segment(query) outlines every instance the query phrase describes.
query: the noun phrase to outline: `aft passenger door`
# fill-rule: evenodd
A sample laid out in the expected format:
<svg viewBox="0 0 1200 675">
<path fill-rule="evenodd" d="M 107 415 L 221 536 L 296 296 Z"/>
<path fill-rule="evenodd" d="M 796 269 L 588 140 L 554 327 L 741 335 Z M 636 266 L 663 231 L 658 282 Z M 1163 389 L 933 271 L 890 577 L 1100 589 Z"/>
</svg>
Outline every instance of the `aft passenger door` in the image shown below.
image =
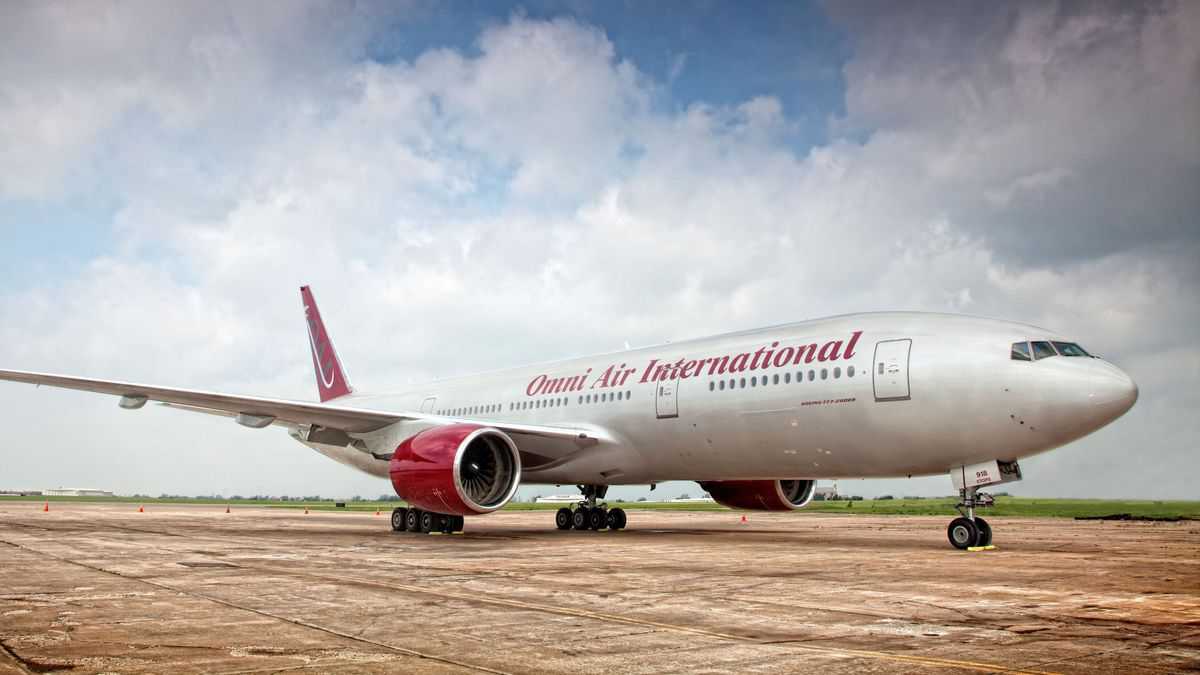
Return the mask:
<svg viewBox="0 0 1200 675">
<path fill-rule="evenodd" d="M 876 346 L 873 371 L 874 394 L 876 402 L 910 400 L 909 371 L 909 359 L 912 339 L 898 339 L 878 342 Z"/>
<path fill-rule="evenodd" d="M 678 417 L 677 380 L 662 381 L 657 383 L 656 396 L 656 408 L 657 418 L 661 419 L 674 418 Z"/>
</svg>

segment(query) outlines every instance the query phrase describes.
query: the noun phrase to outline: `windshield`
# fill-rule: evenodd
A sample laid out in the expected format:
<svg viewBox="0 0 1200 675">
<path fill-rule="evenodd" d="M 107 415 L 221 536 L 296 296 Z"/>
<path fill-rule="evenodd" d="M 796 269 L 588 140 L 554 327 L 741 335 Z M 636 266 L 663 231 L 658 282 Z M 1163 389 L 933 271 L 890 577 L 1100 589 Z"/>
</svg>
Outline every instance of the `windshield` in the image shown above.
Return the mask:
<svg viewBox="0 0 1200 675">
<path fill-rule="evenodd" d="M 1035 341 L 1031 343 L 1035 359 L 1041 359 L 1055 356 L 1058 354 L 1051 345 L 1050 342 L 1044 341 Z"/>
<path fill-rule="evenodd" d="M 1092 356 L 1077 344 L 1073 343 L 1054 341 L 1053 345 L 1062 356 L 1073 357 L 1089 357 Z"/>
</svg>

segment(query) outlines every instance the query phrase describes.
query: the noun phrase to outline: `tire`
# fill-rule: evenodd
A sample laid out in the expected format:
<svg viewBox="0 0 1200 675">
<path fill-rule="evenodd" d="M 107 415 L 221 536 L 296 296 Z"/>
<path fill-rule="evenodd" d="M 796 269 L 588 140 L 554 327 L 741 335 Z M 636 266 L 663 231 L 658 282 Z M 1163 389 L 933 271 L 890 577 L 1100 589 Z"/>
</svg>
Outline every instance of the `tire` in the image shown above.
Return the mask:
<svg viewBox="0 0 1200 675">
<path fill-rule="evenodd" d="M 606 528 L 608 517 L 607 511 L 601 508 L 590 509 L 588 524 L 589 529 L 596 531 Z"/>
<path fill-rule="evenodd" d="M 420 520 L 420 532 L 427 534 L 434 531 L 436 525 L 435 514 L 428 512 L 422 512 Z"/>
<path fill-rule="evenodd" d="M 608 516 L 608 528 L 614 530 L 620 530 L 624 529 L 627 523 L 627 516 L 623 509 L 619 508 L 616 508 L 609 511 Z"/>
<path fill-rule="evenodd" d="M 966 518 L 961 517 L 953 520 L 949 525 L 947 531 L 948 538 L 952 546 L 960 550 L 965 550 L 970 547 L 975 546 L 979 536 L 978 530 L 972 521 Z"/>
<path fill-rule="evenodd" d="M 573 514 L 570 508 L 563 507 L 556 512 L 555 523 L 558 530 L 570 530 L 573 524 L 572 518 Z"/>
<path fill-rule="evenodd" d="M 462 532 L 464 528 L 465 520 L 463 516 L 459 515 L 450 517 L 450 532 Z"/>
<path fill-rule="evenodd" d="M 588 529 L 590 522 L 590 509 L 586 507 L 581 506 L 572 513 L 572 525 L 574 530 L 584 530 Z"/>
<path fill-rule="evenodd" d="M 451 530 L 451 516 L 440 514 L 435 514 L 433 531 L 440 532 L 447 535 Z"/>
<path fill-rule="evenodd" d="M 401 507 L 397 508 L 394 508 L 391 514 L 391 526 L 392 530 L 398 532 L 406 530 L 406 518 L 408 509 Z"/>
<path fill-rule="evenodd" d="M 989 546 L 992 542 L 992 530 L 989 524 L 982 518 L 976 517 L 974 523 L 978 532 L 976 546 Z"/>
<path fill-rule="evenodd" d="M 417 532 L 420 530 L 421 512 L 419 509 L 413 508 L 408 508 L 405 521 L 405 530 L 409 532 Z"/>
</svg>

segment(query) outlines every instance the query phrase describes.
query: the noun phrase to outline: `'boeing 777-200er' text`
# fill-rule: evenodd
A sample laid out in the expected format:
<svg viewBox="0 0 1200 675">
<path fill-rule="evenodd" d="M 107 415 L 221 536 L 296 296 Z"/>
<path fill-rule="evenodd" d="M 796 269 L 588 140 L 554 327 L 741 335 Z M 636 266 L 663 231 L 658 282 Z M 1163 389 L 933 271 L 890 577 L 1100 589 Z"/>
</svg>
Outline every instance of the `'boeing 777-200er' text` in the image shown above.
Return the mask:
<svg viewBox="0 0 1200 675">
<path fill-rule="evenodd" d="M 808 504 L 820 478 L 892 477 L 949 473 L 961 496 L 960 516 L 947 527 L 950 543 L 959 548 L 990 545 L 992 532 L 974 510 L 985 499 L 979 488 L 1021 479 L 1018 460 L 1074 441 L 1110 423 L 1132 407 L 1139 391 L 1129 375 L 1065 337 L 1031 325 L 957 315 L 893 312 L 848 315 L 435 382 L 385 394 L 359 394 L 351 388 L 308 286 L 301 289 L 320 403 L 234 395 L 68 376 L 0 370 L 0 379 L 121 396 L 119 407 L 136 410 L 152 400 L 185 410 L 230 417 L 246 427 L 284 426 L 294 439 L 335 460 L 390 481 L 407 505 L 392 512 L 394 531 L 461 531 L 464 516 L 496 512 L 512 498 L 520 483 L 576 484 L 582 492 L 580 503 L 555 514 L 558 529 L 624 529 L 626 512 L 602 503 L 609 485 L 695 480 L 720 504 L 742 509 L 792 511 Z"/>
</svg>

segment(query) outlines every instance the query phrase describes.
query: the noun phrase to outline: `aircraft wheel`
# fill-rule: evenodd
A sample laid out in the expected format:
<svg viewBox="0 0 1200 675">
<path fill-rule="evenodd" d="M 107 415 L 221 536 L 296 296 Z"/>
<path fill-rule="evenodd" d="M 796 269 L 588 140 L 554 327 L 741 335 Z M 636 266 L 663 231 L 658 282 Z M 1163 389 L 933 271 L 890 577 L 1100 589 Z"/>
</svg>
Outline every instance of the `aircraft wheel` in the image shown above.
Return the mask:
<svg viewBox="0 0 1200 675">
<path fill-rule="evenodd" d="M 979 536 L 979 531 L 971 520 L 963 517 L 955 518 L 949 525 L 947 532 L 950 543 L 956 548 L 960 550 L 964 550 L 971 546 L 975 546 Z"/>
<path fill-rule="evenodd" d="M 427 534 L 434 531 L 436 523 L 435 522 L 435 514 L 428 512 L 422 512 L 420 519 L 420 532 Z"/>
<path fill-rule="evenodd" d="M 406 530 L 406 518 L 408 509 L 401 507 L 394 508 L 391 514 L 391 526 L 392 530 L 398 532 Z"/>
<path fill-rule="evenodd" d="M 567 530 L 572 528 L 572 512 L 570 508 L 563 507 L 556 512 L 555 523 L 558 530 Z"/>
<path fill-rule="evenodd" d="M 607 521 L 608 519 L 606 510 L 601 508 L 595 508 L 590 510 L 588 527 L 593 531 L 597 531 L 607 526 Z"/>
<path fill-rule="evenodd" d="M 982 518 L 976 517 L 973 522 L 978 532 L 976 546 L 987 546 L 992 544 L 992 530 L 989 524 Z"/>
<path fill-rule="evenodd" d="M 464 530 L 465 518 L 460 515 L 456 516 L 451 516 L 447 519 L 450 521 L 449 532 L 460 532 Z"/>
<path fill-rule="evenodd" d="M 627 519 L 626 514 L 622 508 L 614 508 L 608 512 L 608 528 L 614 530 L 620 530 L 624 529 L 627 523 Z"/>
<path fill-rule="evenodd" d="M 413 508 L 408 508 L 405 520 L 405 530 L 409 532 L 417 532 L 420 530 L 421 512 L 419 509 Z"/>
<path fill-rule="evenodd" d="M 590 524 L 590 508 L 583 506 L 579 506 L 572 514 L 572 525 L 575 530 L 587 530 Z"/>
<path fill-rule="evenodd" d="M 434 531 L 440 532 L 444 534 L 447 534 L 451 532 L 451 516 L 442 514 L 435 514 L 434 523 Z"/>
</svg>

